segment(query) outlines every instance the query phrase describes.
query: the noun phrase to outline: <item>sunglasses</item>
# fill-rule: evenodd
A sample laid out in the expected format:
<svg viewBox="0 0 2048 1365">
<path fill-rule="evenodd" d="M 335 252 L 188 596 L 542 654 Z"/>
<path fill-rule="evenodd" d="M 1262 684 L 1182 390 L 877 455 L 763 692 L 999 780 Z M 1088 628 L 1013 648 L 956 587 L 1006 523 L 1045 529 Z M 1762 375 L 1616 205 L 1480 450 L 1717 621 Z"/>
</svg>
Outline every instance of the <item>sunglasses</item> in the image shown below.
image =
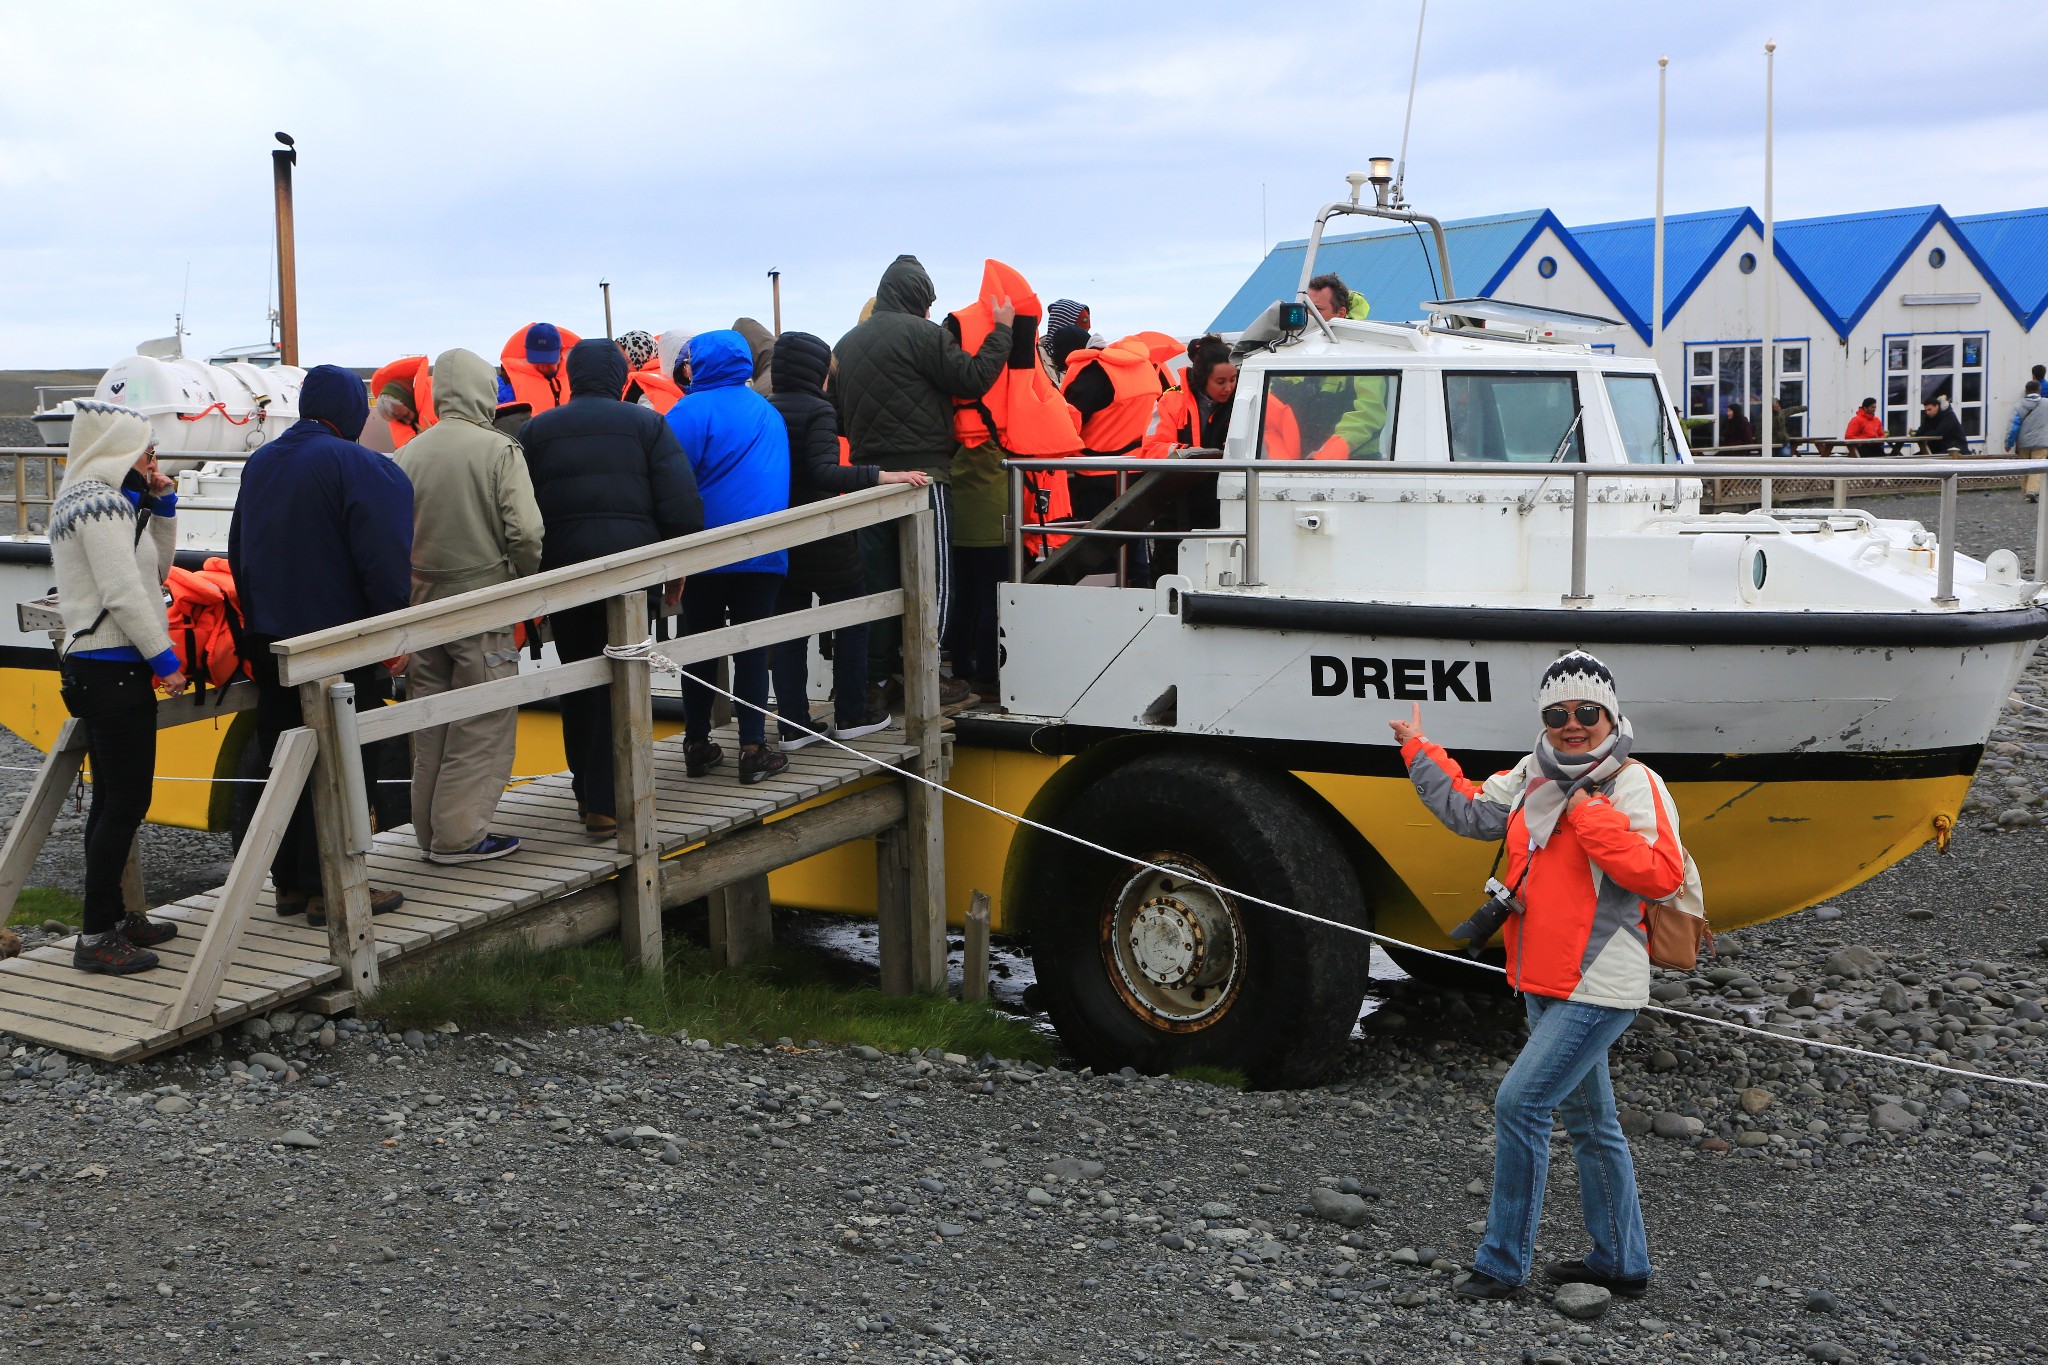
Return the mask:
<svg viewBox="0 0 2048 1365">
<path fill-rule="evenodd" d="M 1550 729 L 1561 729 L 1574 718 L 1581 726 L 1591 728 L 1599 722 L 1605 713 L 1600 704 L 1582 703 L 1575 707 L 1553 706 L 1543 708 L 1540 714 L 1543 724 Z"/>
</svg>

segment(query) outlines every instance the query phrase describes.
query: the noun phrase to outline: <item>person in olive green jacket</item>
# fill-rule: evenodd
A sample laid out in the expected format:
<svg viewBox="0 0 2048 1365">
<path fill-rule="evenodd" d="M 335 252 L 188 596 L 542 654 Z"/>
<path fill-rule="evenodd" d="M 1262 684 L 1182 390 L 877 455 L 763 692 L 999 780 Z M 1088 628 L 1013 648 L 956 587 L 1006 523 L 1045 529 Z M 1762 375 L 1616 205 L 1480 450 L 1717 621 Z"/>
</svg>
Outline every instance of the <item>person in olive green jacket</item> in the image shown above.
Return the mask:
<svg viewBox="0 0 2048 1365">
<path fill-rule="evenodd" d="M 412 603 L 432 601 L 532 574 L 540 564 L 544 528 L 519 443 L 494 427 L 497 389 L 493 367 L 480 356 L 458 347 L 437 357 L 432 370 L 439 420 L 392 457 L 413 483 Z M 488 826 L 512 771 L 517 713 L 510 708 L 417 732 L 411 792 L 415 838 L 429 862 L 466 863 L 501 857 L 518 849 L 518 839 L 491 833 Z M 409 697 L 416 698 L 510 676 L 518 669 L 518 650 L 511 629 L 498 629 L 412 653 L 407 672 Z"/>
</svg>

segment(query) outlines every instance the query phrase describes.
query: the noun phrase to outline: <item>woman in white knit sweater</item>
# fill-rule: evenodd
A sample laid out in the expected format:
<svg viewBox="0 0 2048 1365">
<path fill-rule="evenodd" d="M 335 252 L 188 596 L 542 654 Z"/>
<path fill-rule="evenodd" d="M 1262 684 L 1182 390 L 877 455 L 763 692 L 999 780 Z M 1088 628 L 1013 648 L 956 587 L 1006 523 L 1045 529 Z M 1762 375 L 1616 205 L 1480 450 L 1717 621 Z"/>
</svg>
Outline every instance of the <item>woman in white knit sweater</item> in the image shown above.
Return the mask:
<svg viewBox="0 0 2048 1365">
<path fill-rule="evenodd" d="M 151 801 L 156 745 L 154 677 L 175 697 L 187 687 L 168 633 L 162 585 L 173 563 L 175 495 L 171 481 L 157 472 L 152 428 L 137 411 L 116 405 L 81 399 L 76 405 L 65 475 L 50 521 L 51 554 L 65 629 L 61 650 L 62 696 L 71 714 L 87 726 L 93 792 L 85 830 L 84 924 L 74 948 L 74 965 L 84 971 L 126 975 L 159 965 L 151 946 L 176 937 L 176 926 L 126 912 L 121 884 L 127 856 Z"/>
</svg>

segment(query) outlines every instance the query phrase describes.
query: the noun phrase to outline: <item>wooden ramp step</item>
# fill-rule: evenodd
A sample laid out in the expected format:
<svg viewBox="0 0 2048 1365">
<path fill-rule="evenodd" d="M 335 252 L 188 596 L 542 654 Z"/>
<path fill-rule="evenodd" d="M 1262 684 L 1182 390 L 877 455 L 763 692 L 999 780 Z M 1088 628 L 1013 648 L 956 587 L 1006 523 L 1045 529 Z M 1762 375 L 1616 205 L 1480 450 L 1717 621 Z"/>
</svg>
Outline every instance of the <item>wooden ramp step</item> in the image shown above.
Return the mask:
<svg viewBox="0 0 2048 1365">
<path fill-rule="evenodd" d="M 265 889 L 228 964 L 214 1011 L 177 1030 L 161 1026 L 161 1015 L 181 992 L 193 953 L 218 903 L 219 888 L 154 910 L 154 917 L 178 924 L 180 937 L 156 949 L 163 963 L 153 971 L 121 978 L 79 972 L 71 966 L 72 940 L 40 947 L 0 964 L 0 1029 L 24 1042 L 52 1046 L 100 1061 L 133 1061 L 282 1005 L 339 980 L 326 931 L 276 914 L 274 893 Z M 491 862 L 450 867 L 425 862 L 408 825 L 378 834 L 368 862 L 372 885 L 403 890 L 406 904 L 374 922 L 379 960 L 384 963 L 608 879 L 631 862 L 625 854 L 584 834 L 566 773 L 508 788 L 491 827 L 523 841 L 518 852 Z M 726 763 L 700 779 L 685 776 L 680 735 L 655 744 L 656 817 L 663 857 L 687 856 L 706 840 L 874 779 L 876 768 L 826 744 L 791 753 L 789 771 L 749 787 L 737 782 L 737 734 L 729 727 L 716 737 L 726 750 Z M 898 728 L 855 741 L 851 747 L 886 763 L 901 764 L 914 755 Z"/>
</svg>

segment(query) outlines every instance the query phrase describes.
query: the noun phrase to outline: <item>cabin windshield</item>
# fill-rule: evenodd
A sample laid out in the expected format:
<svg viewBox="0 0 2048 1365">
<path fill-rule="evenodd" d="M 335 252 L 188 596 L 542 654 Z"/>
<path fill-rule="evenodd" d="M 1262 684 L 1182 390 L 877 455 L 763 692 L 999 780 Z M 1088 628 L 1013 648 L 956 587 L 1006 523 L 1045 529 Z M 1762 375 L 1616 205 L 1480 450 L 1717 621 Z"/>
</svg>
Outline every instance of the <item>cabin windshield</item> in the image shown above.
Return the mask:
<svg viewBox="0 0 2048 1365">
<path fill-rule="evenodd" d="M 1627 460 L 1636 464 L 1680 463 L 1678 449 L 1655 378 L 1647 375 L 1609 373 L 1603 376 Z"/>
<path fill-rule="evenodd" d="M 1573 424 L 1580 407 L 1576 376 L 1569 372 L 1481 372 L 1447 372 L 1444 378 L 1451 457 L 1454 461 L 1547 463 L 1558 457 L 1565 463 L 1583 461 L 1582 423 Z M 1570 437 L 1560 458 L 1559 447 L 1569 430 Z"/>
<path fill-rule="evenodd" d="M 1388 460 L 1394 457 L 1400 376 L 1396 371 L 1341 371 L 1267 372 L 1258 456 L 1270 460 Z"/>
</svg>

